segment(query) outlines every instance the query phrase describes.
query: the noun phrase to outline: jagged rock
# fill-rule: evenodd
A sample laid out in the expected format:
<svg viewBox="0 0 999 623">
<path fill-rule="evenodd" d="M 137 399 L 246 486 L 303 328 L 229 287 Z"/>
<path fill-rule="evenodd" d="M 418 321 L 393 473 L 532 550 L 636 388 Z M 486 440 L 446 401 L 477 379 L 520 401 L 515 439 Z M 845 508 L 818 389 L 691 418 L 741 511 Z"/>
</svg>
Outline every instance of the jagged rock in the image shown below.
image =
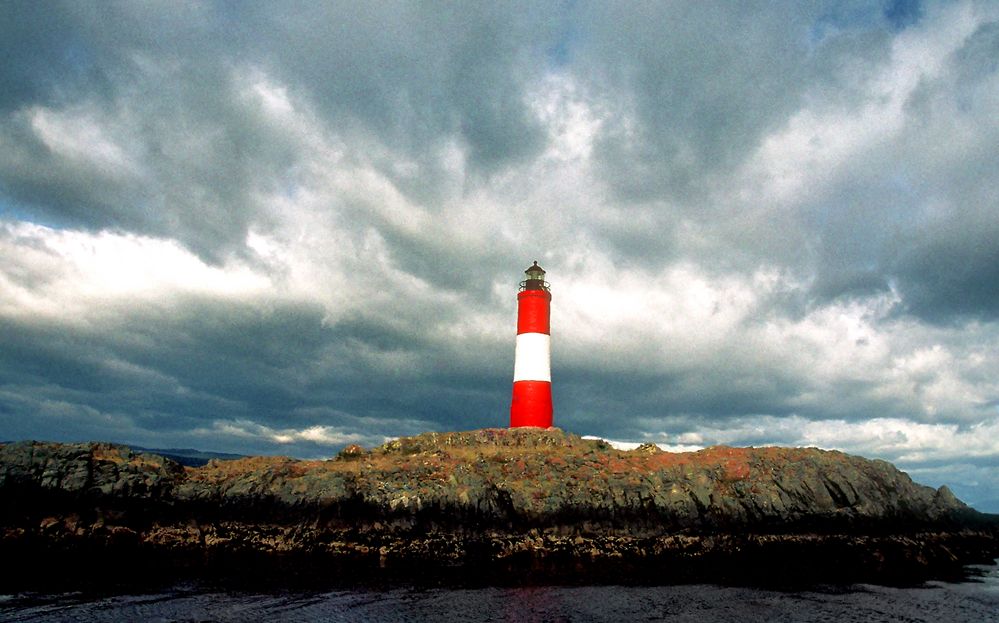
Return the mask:
<svg viewBox="0 0 999 623">
<path fill-rule="evenodd" d="M 355 444 L 347 445 L 338 455 L 338 458 L 348 460 L 361 458 L 367 454 L 367 451 L 359 445 Z"/>
<path fill-rule="evenodd" d="M 870 538 L 891 538 L 884 547 L 903 552 L 906 537 L 925 560 L 944 560 L 937 547 L 982 556 L 999 552 L 995 522 L 963 505 L 946 486 L 936 490 L 917 484 L 888 463 L 815 449 L 714 447 L 691 453 L 669 453 L 653 447 L 626 452 L 555 429 L 485 429 L 450 433 L 431 433 L 394 440 L 370 450 L 351 445 L 331 461 L 302 461 L 281 457 L 257 457 L 211 462 L 200 468 L 185 468 L 168 459 L 109 444 L 59 444 L 27 442 L 0 445 L 0 549 L 29 547 L 25 543 L 93 543 L 120 549 L 139 547 L 162 552 L 245 552 L 362 558 L 374 556 L 381 562 L 417 558 L 435 560 L 605 557 L 691 559 L 762 552 L 779 557 L 810 551 L 871 562 L 850 549 Z M 964 533 L 974 533 L 975 547 L 962 547 Z M 801 541 L 802 534 L 832 541 Z"/>
<path fill-rule="evenodd" d="M 664 452 L 659 446 L 653 443 L 643 443 L 633 450 L 633 452 L 644 454 L 658 454 Z"/>
<path fill-rule="evenodd" d="M 136 453 L 127 447 L 104 443 L 80 444 L 64 444 L 29 442 L 19 442 L 0 446 L 0 491 L 24 487 L 36 487 L 42 490 L 61 493 L 113 495 L 123 498 L 159 498 L 167 495 L 177 481 L 183 478 L 184 468 L 174 461 L 150 453 Z"/>
</svg>

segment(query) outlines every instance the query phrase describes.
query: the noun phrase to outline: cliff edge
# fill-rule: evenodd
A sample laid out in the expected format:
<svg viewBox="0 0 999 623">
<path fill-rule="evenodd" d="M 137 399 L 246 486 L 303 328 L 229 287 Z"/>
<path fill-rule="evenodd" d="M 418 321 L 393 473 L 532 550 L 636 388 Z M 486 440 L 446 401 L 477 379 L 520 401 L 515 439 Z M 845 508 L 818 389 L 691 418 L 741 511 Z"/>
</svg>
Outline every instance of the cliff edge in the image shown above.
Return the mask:
<svg viewBox="0 0 999 623">
<path fill-rule="evenodd" d="M 330 461 L 302 461 L 276 456 L 210 462 L 199 468 L 184 467 L 167 458 L 111 444 L 12 443 L 0 447 L 0 556 L 28 563 L 89 557 L 183 569 L 283 569 L 338 577 L 451 570 L 465 577 L 474 572 L 497 577 L 556 579 L 602 576 L 615 581 L 753 580 L 765 577 L 823 581 L 906 581 L 957 574 L 965 563 L 990 562 L 999 555 L 997 519 L 970 509 L 946 489 L 921 486 L 888 463 L 820 449 L 714 447 L 692 453 L 668 453 L 650 444 L 628 452 L 555 429 L 487 429 L 403 437 L 371 450 L 351 445 Z"/>
</svg>

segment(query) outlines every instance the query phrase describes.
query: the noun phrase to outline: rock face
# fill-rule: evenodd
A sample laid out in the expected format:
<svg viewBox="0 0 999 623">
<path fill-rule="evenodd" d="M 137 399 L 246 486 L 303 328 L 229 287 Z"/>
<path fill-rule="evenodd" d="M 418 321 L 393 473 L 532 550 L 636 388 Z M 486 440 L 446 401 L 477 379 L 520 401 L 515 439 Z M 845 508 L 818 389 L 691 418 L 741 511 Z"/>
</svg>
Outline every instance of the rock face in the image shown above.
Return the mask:
<svg viewBox="0 0 999 623">
<path fill-rule="evenodd" d="M 747 577 L 762 572 L 820 579 L 874 579 L 932 576 L 999 555 L 999 536 L 994 519 L 969 509 L 946 488 L 923 487 L 887 463 L 816 449 L 712 447 L 695 453 L 668 453 L 647 445 L 627 453 L 556 429 L 488 429 L 453 433 L 431 433 L 395 440 L 371 451 L 352 445 L 330 461 L 300 461 L 277 456 L 211 462 L 200 468 L 186 468 L 168 459 L 108 444 L 17 443 L 0 446 L 0 556 L 38 561 L 40 554 L 90 556 L 98 549 L 102 557 L 201 566 L 227 561 L 253 566 L 294 563 L 294 569 L 356 569 L 453 568 L 539 574 L 564 580 L 566 572 L 606 573 L 620 581 L 621 571 L 662 580 L 715 579 L 742 569 Z"/>
</svg>

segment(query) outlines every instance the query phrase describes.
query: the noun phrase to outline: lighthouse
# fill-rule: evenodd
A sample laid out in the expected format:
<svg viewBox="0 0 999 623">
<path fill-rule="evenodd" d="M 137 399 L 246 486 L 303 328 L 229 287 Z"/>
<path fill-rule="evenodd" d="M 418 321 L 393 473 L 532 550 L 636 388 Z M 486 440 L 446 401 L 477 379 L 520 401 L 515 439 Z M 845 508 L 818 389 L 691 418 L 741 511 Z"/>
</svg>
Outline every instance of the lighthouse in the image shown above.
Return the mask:
<svg viewBox="0 0 999 623">
<path fill-rule="evenodd" d="M 520 290 L 518 294 L 518 314 L 512 401 L 511 408 L 510 427 L 551 427 L 553 411 L 551 393 L 550 354 L 550 306 L 551 296 L 548 283 L 544 280 L 545 272 L 535 260 L 533 265 L 526 269 L 527 279 L 520 283 Z"/>
</svg>

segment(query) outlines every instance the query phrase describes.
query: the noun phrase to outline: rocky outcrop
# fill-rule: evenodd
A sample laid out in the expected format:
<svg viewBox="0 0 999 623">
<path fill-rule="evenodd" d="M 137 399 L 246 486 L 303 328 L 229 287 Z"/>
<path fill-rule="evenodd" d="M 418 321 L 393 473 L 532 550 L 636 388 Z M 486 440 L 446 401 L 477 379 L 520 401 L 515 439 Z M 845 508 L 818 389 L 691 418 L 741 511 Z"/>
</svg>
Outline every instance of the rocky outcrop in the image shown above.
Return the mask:
<svg viewBox="0 0 999 623">
<path fill-rule="evenodd" d="M 566 571 L 649 574 L 677 579 L 710 578 L 742 568 L 751 576 L 763 568 L 793 577 L 845 574 L 852 580 L 954 572 L 961 564 L 999 556 L 995 519 L 970 510 L 946 488 L 922 487 L 888 463 L 816 449 L 715 447 L 692 453 L 666 453 L 648 444 L 628 453 L 554 429 L 486 429 L 402 438 L 370 450 L 353 445 L 329 461 L 302 461 L 279 457 L 254 457 L 185 468 L 166 458 L 108 444 L 15 443 L 0 447 L 0 555 L 37 559 L 40 552 L 55 555 L 101 551 L 107 556 L 197 564 L 222 560 L 295 563 L 294 567 L 402 569 L 414 565 L 420 568 L 503 569 L 564 576 Z"/>
</svg>

